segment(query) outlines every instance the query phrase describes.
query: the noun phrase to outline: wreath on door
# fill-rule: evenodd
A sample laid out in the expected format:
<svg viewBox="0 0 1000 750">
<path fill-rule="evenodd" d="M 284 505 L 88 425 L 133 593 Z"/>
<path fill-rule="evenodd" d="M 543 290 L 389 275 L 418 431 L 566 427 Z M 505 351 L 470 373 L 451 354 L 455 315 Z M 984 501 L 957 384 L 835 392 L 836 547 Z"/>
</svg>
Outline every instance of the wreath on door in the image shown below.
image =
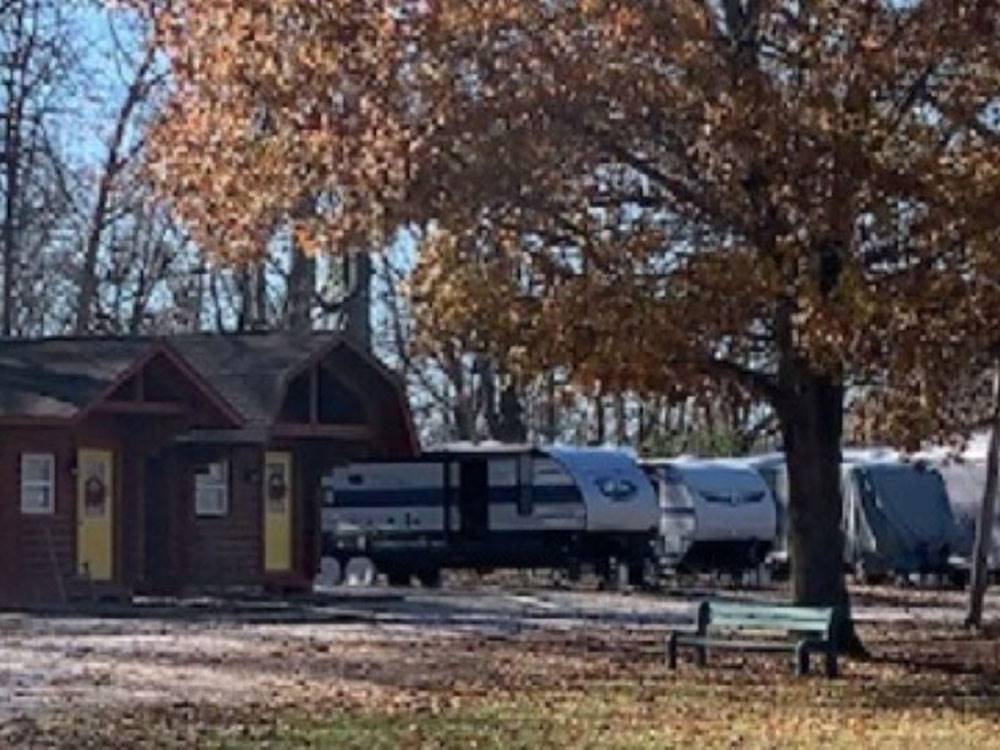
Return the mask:
<svg viewBox="0 0 1000 750">
<path fill-rule="evenodd" d="M 90 476 L 85 480 L 84 487 L 84 493 L 85 509 L 89 515 L 103 515 L 106 499 L 106 486 L 104 481 L 98 476 Z"/>
<path fill-rule="evenodd" d="M 269 473 L 267 485 L 268 487 L 268 496 L 272 509 L 278 511 L 282 511 L 287 492 L 287 485 L 283 473 L 280 469 L 275 469 Z"/>
</svg>

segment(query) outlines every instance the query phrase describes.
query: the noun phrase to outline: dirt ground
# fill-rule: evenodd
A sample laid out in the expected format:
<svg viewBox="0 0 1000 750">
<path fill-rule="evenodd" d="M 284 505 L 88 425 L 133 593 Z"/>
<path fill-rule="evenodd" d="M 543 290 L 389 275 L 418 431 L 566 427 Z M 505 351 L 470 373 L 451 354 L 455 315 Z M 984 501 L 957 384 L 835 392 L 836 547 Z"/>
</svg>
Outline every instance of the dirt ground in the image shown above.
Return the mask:
<svg viewBox="0 0 1000 750">
<path fill-rule="evenodd" d="M 653 594 L 625 594 L 483 584 L 440 590 L 344 590 L 300 602 L 191 600 L 180 602 L 147 601 L 94 614 L 0 613 L 0 746 L 129 746 L 213 742 L 275 730 L 287 716 L 311 716 L 330 711 L 431 711 L 500 693 L 507 698 L 577 689 L 587 685 L 670 680 L 662 664 L 662 637 L 671 626 L 690 621 L 692 602 L 705 592 L 691 589 Z M 988 636 L 969 637 L 959 628 L 964 600 L 960 592 L 870 587 L 854 591 L 855 613 L 878 664 L 846 664 L 844 680 L 862 685 L 888 670 L 908 686 L 931 674 L 968 693 L 970 702 L 1000 707 L 994 695 L 1000 673 L 1000 641 Z M 788 669 L 778 656 L 764 663 L 765 681 Z M 781 597 L 777 590 L 725 593 L 729 595 Z M 991 595 L 986 614 L 1000 618 L 1000 598 Z M 739 655 L 727 663 L 743 664 Z"/>
</svg>

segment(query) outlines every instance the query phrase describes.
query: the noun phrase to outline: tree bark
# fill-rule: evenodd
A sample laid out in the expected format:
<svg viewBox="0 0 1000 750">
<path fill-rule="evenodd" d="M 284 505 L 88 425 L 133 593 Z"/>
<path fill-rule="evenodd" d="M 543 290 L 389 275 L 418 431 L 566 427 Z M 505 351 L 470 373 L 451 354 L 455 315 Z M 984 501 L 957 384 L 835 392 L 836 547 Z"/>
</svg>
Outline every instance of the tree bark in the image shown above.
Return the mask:
<svg viewBox="0 0 1000 750">
<path fill-rule="evenodd" d="M 501 390 L 499 398 L 499 422 L 496 436 L 501 442 L 510 443 L 523 443 L 527 441 L 528 434 L 524 419 L 524 408 L 522 402 L 522 395 L 515 380 L 511 379 Z"/>
<path fill-rule="evenodd" d="M 20 194 L 21 154 L 20 142 L 21 138 L 21 116 L 24 103 L 22 98 L 17 95 L 15 72 L 13 68 L 8 74 L 5 84 L 8 106 L 5 118 L 4 139 L 4 164 L 5 178 L 4 215 L 2 227 L 3 257 L 3 302 L 2 335 L 7 338 L 12 335 L 14 327 L 14 304 L 15 272 L 19 258 L 17 216 Z M 21 29 L 19 16 L 18 34 Z"/>
<path fill-rule="evenodd" d="M 556 401 L 556 391 L 555 374 L 551 371 L 546 375 L 545 388 L 545 438 L 548 443 L 552 444 L 556 442 L 558 435 L 558 409 Z"/>
<path fill-rule="evenodd" d="M 92 322 L 94 300 L 97 292 L 97 261 L 103 237 L 107 224 L 113 189 L 117 178 L 127 161 L 122 154 L 128 128 L 134 112 L 144 100 L 149 90 L 147 76 L 155 61 L 156 49 L 151 44 L 144 58 L 138 67 L 128 88 L 125 99 L 118 112 L 100 177 L 94 206 L 90 219 L 90 225 L 85 242 L 76 309 L 75 333 L 79 336 L 88 333 Z"/>
<path fill-rule="evenodd" d="M 844 386 L 837 378 L 816 372 L 794 353 L 783 357 L 779 374 L 778 409 L 784 439 L 790 491 L 789 514 L 789 547 L 791 559 L 791 582 L 794 601 L 797 605 L 831 607 L 835 610 L 835 637 L 841 650 L 864 656 L 864 649 L 853 628 L 844 569 L 844 542 L 842 529 L 841 462 L 841 444 L 844 410 Z"/>
<path fill-rule="evenodd" d="M 347 336 L 367 350 L 371 350 L 372 340 L 371 317 L 371 288 L 372 266 L 371 256 L 366 252 L 355 252 L 344 259 L 344 287 L 348 296 L 344 303 L 344 315 L 346 319 L 345 331 Z"/>
<path fill-rule="evenodd" d="M 622 446 L 628 444 L 628 433 L 627 414 L 625 398 L 624 394 L 619 392 L 615 396 L 614 406 L 615 416 L 615 437 L 617 445 Z"/>
<path fill-rule="evenodd" d="M 254 297 L 254 328 L 257 330 L 267 330 L 268 326 L 268 296 L 267 273 L 267 260 L 263 259 L 254 267 L 254 280 L 255 284 Z"/>
<path fill-rule="evenodd" d="M 595 426 L 596 430 L 595 445 L 603 446 L 606 442 L 606 417 L 603 393 L 599 393 L 594 399 L 595 419 Z"/>
<path fill-rule="evenodd" d="M 989 555 L 991 550 L 993 529 L 996 516 L 996 505 L 998 490 L 998 469 L 1000 469 L 1000 365 L 994 376 L 993 397 L 994 402 L 987 459 L 987 473 L 985 489 L 979 516 L 977 520 L 968 610 L 965 622 L 966 627 L 981 627 L 985 594 L 988 585 L 989 569 Z"/>
<path fill-rule="evenodd" d="M 307 332 L 312 330 L 313 300 L 316 288 L 316 266 L 315 259 L 308 256 L 297 243 L 293 243 L 292 252 L 291 268 L 288 280 L 286 329 L 296 332 Z"/>
</svg>

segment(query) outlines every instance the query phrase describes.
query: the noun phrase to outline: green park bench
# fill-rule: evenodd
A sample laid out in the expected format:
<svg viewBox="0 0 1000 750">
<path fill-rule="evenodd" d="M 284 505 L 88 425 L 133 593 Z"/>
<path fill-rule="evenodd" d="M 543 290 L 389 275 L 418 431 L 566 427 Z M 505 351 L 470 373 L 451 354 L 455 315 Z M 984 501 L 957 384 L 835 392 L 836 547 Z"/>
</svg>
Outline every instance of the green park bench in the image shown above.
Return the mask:
<svg viewBox="0 0 1000 750">
<path fill-rule="evenodd" d="M 683 646 L 695 648 L 698 666 L 706 666 L 709 648 L 765 652 L 793 652 L 796 675 L 808 674 L 811 651 L 823 652 L 825 658 L 826 676 L 837 677 L 837 651 L 832 632 L 833 609 L 750 603 L 704 601 L 698 606 L 695 630 L 675 630 L 668 636 L 666 644 L 668 667 L 676 669 L 678 648 Z M 768 634 L 769 638 L 750 638 L 749 634 Z M 779 632 L 784 638 L 775 638 Z"/>
</svg>

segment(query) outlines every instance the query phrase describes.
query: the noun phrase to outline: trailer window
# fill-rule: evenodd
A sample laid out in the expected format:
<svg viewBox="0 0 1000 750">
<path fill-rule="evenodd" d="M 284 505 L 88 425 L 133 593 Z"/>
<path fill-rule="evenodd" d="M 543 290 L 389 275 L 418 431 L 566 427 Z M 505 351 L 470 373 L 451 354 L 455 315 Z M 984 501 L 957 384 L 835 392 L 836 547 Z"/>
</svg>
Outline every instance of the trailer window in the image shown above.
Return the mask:
<svg viewBox="0 0 1000 750">
<path fill-rule="evenodd" d="M 731 493 L 715 493 L 703 491 L 701 493 L 707 502 L 737 506 L 758 503 L 764 500 L 765 492 L 743 492 L 735 491 Z"/>
<path fill-rule="evenodd" d="M 517 504 L 518 514 L 522 516 L 527 516 L 532 514 L 533 510 L 533 494 L 534 470 L 532 457 L 527 455 L 519 457 L 517 474 L 518 482 L 518 489 Z"/>
<path fill-rule="evenodd" d="M 52 514 L 55 509 L 55 458 L 53 454 L 21 454 L 21 510 L 23 514 L 35 515 L 42 514 Z"/>
<path fill-rule="evenodd" d="M 225 516 L 228 512 L 229 490 L 229 464 L 225 461 L 218 461 L 202 467 L 197 471 L 195 478 L 195 508 L 197 516 Z"/>
</svg>

